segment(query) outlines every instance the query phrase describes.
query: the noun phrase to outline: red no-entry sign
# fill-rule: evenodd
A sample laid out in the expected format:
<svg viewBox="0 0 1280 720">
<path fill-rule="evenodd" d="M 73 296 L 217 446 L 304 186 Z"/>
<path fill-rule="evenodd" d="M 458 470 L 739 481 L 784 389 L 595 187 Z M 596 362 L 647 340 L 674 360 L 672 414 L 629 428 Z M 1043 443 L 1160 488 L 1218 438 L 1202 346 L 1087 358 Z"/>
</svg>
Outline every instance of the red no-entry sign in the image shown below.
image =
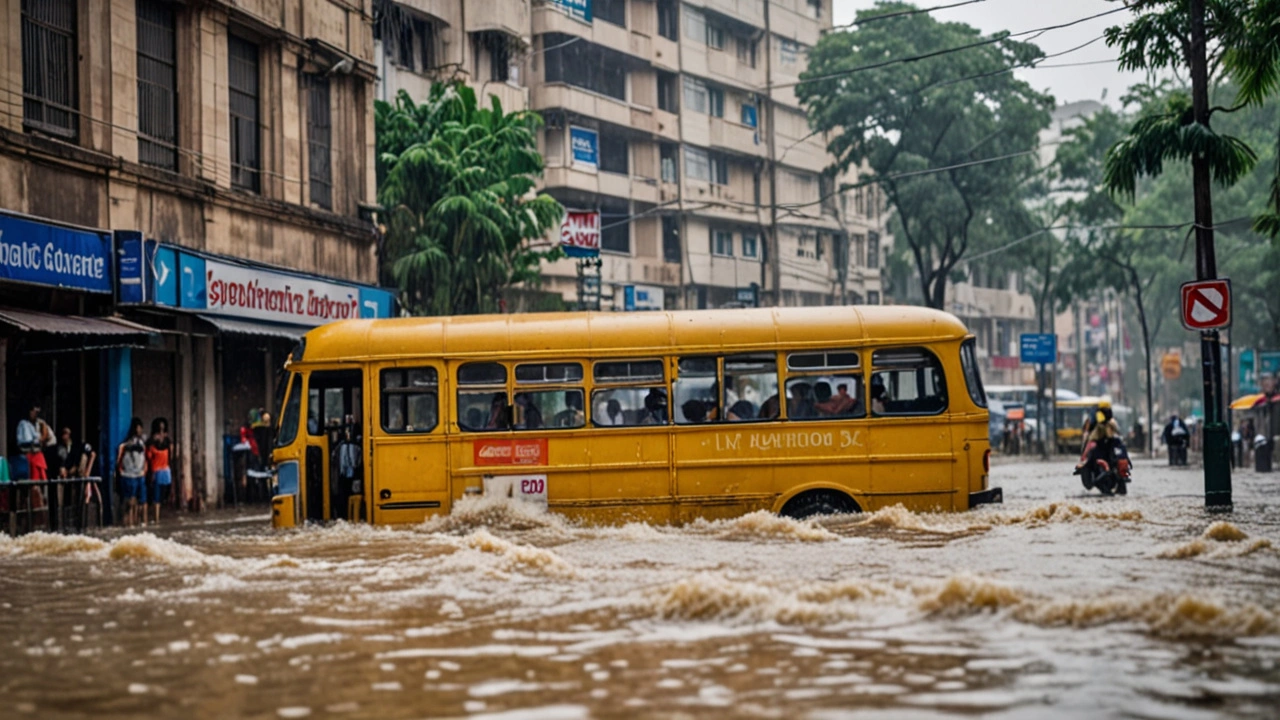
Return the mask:
<svg viewBox="0 0 1280 720">
<path fill-rule="evenodd" d="M 1209 330 L 1230 326 L 1231 320 L 1230 280 L 1226 279 L 1215 279 L 1184 283 L 1181 287 L 1181 313 L 1183 326 L 1191 330 Z"/>
</svg>

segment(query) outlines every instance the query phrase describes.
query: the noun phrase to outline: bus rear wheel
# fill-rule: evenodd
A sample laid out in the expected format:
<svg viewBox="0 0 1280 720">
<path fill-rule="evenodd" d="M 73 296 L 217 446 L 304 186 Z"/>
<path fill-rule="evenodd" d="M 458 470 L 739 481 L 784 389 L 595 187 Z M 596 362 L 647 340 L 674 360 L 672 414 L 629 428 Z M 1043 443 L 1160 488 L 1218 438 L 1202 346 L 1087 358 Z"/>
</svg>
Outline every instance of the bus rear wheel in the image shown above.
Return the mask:
<svg viewBox="0 0 1280 720">
<path fill-rule="evenodd" d="M 804 519 L 820 515 L 849 514 L 862 512 L 856 502 L 849 496 L 841 492 L 830 490 L 812 490 L 804 492 L 789 500 L 780 511 L 780 515 L 796 519 Z"/>
</svg>

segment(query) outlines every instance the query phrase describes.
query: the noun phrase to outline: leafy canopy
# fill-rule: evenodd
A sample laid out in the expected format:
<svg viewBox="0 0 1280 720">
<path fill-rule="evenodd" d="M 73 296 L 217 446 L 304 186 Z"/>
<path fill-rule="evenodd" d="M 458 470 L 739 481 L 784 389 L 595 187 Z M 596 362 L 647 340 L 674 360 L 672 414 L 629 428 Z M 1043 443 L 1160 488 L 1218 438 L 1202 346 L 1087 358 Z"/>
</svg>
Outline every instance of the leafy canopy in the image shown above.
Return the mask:
<svg viewBox="0 0 1280 720">
<path fill-rule="evenodd" d="M 405 305 L 415 314 L 437 315 L 494 312 L 500 310 L 503 291 L 514 284 L 538 281 L 540 262 L 557 258 L 559 250 L 539 251 L 530 245 L 560 223 L 564 209 L 551 197 L 532 193 L 544 167 L 533 134 L 542 120 L 532 112 L 505 113 L 495 96 L 489 108 L 478 107 L 475 92 L 461 82 L 435 83 L 426 99 L 418 105 L 402 90 L 393 103 L 375 102 L 379 201 L 388 211 L 384 258 L 386 267 L 402 294 Z"/>
<path fill-rule="evenodd" d="M 1133 198 L 1138 177 L 1159 177 L 1167 162 L 1205 157 L 1211 177 L 1222 187 L 1229 187 L 1251 172 L 1258 159 L 1254 147 L 1234 136 L 1221 134 L 1193 119 L 1191 95 L 1182 91 L 1169 93 L 1159 105 L 1149 105 L 1125 136 L 1108 152 L 1104 182 L 1111 192 Z M 1213 106 L 1211 116 L 1235 112 L 1245 107 L 1259 107 L 1280 89 L 1280 0 L 1206 0 L 1207 59 L 1210 78 L 1234 82 L 1237 90 L 1234 107 Z M 1187 70 L 1191 54 L 1190 12 L 1187 0 L 1137 0 L 1129 5 L 1136 16 L 1129 24 L 1107 29 L 1106 44 L 1120 49 L 1119 66 L 1126 70 Z M 1256 215 L 1254 230 L 1280 240 L 1280 162 L 1272 175 L 1268 205 Z M 1275 144 L 1280 149 L 1280 133 L 1276 133 Z"/>
<path fill-rule="evenodd" d="M 1044 56 L 1036 45 L 1000 38 L 991 43 L 933 57 L 863 70 L 864 66 L 977 43 L 983 39 L 977 29 L 960 23 L 941 22 L 926 13 L 896 17 L 825 35 L 813 50 L 797 94 L 808 110 L 813 127 L 829 136 L 828 150 L 837 158 L 833 172 L 867 165 L 870 180 L 879 184 L 895 213 L 895 235 L 909 246 L 926 304 L 944 307 L 948 278 L 969 249 L 986 244 L 995 245 L 1033 225 L 1022 202 L 1024 180 L 1034 172 L 1038 132 L 1048 125 L 1052 98 L 1034 90 L 1008 70 Z M 859 12 L 858 19 L 914 9 L 904 2 L 880 2 L 872 9 Z"/>
</svg>

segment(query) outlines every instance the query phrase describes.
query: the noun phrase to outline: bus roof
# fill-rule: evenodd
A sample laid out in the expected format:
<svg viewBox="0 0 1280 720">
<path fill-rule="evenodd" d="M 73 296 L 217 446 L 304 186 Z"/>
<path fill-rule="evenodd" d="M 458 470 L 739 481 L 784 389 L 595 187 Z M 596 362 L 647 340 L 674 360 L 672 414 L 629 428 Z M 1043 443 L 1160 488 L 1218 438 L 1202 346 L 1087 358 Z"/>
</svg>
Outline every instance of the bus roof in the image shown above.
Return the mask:
<svg viewBox="0 0 1280 720">
<path fill-rule="evenodd" d="M 816 307 L 700 310 L 656 312 L 585 312 L 429 317 L 339 321 L 318 327 L 305 335 L 304 363 L 413 356 L 482 357 L 496 352 L 532 356 L 555 354 L 600 354 L 604 355 L 668 353 L 674 348 L 691 353 L 771 347 L 779 343 L 803 347 L 850 347 L 868 343 L 903 344 L 963 339 L 969 332 L 956 317 L 946 312 L 913 306 L 834 306 Z"/>
</svg>

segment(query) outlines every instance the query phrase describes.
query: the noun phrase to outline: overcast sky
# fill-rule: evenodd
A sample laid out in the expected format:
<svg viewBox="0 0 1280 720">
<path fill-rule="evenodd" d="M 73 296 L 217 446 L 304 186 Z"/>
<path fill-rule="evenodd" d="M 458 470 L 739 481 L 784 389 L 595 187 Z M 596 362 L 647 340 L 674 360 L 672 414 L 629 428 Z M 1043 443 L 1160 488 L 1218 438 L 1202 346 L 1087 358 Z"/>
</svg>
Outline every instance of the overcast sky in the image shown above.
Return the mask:
<svg viewBox="0 0 1280 720">
<path fill-rule="evenodd" d="M 1061 24 L 1116 8 L 1117 2 L 1104 0 L 987 0 L 970 5 L 932 12 L 940 20 L 966 23 L 988 34 L 1004 30 L 1015 32 Z M 1017 75 L 1037 89 L 1050 91 L 1059 104 L 1081 100 L 1101 100 L 1105 89 L 1107 104 L 1118 107 L 1120 97 L 1129 86 L 1143 80 L 1143 75 L 1121 72 L 1111 63 L 1078 67 L 1029 69 L 1015 71 Z M 1061 52 L 1101 36 L 1107 27 L 1127 22 L 1130 13 L 1119 12 L 1062 29 L 1050 31 L 1034 41 L 1046 54 Z M 1113 60 L 1117 55 L 1116 50 L 1106 46 L 1105 40 L 1100 39 L 1089 46 L 1063 56 L 1046 60 L 1045 64 Z M 875 0 L 833 0 L 834 24 L 850 23 L 859 9 L 875 7 Z M 950 4 L 958 0 L 913 0 L 914 4 L 921 8 Z"/>
</svg>

